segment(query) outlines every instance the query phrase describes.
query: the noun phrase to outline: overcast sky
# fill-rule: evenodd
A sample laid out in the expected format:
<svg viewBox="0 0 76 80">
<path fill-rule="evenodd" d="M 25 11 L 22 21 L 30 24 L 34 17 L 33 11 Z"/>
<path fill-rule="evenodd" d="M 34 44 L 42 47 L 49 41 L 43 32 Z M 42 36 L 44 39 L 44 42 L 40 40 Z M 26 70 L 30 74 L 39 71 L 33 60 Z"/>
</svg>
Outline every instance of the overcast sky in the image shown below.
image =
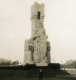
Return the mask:
<svg viewBox="0 0 76 80">
<path fill-rule="evenodd" d="M 52 62 L 60 62 L 64 63 L 65 61 L 70 59 L 75 60 L 76 58 L 76 0 L 0 0 L 0 58 L 15 60 L 19 59 L 18 60 L 23 62 L 24 50 L 24 40 L 30 38 L 31 34 L 31 18 L 30 20 L 31 14 L 31 5 L 35 2 L 44 3 L 45 7 L 45 14 L 44 25 L 46 32 L 46 33 L 48 36 L 48 40 L 50 41 L 51 45 L 51 54 Z"/>
</svg>

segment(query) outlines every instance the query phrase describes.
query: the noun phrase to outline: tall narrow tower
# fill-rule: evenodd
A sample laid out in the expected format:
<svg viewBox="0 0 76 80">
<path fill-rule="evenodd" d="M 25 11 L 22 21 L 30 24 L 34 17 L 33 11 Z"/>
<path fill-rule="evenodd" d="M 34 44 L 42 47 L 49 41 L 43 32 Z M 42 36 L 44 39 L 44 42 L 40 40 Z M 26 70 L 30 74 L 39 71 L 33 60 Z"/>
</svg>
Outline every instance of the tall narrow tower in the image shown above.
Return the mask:
<svg viewBox="0 0 76 80">
<path fill-rule="evenodd" d="M 35 2 L 32 6 L 31 9 L 31 23 L 32 23 L 31 27 L 32 25 L 31 30 L 31 38 L 29 40 L 25 40 L 24 55 L 24 64 L 36 64 L 38 66 L 48 66 L 48 65 L 50 62 L 50 42 L 48 41 L 47 40 L 48 37 L 45 32 L 44 23 L 44 15 L 45 17 L 44 12 L 44 4 L 39 4 Z"/>
<path fill-rule="evenodd" d="M 32 30 L 31 33 L 32 31 L 32 36 L 35 37 L 40 29 L 43 28 L 44 20 L 44 4 L 39 4 L 35 2 L 33 6 L 32 4 L 31 11 L 31 16 L 32 26 Z"/>
</svg>

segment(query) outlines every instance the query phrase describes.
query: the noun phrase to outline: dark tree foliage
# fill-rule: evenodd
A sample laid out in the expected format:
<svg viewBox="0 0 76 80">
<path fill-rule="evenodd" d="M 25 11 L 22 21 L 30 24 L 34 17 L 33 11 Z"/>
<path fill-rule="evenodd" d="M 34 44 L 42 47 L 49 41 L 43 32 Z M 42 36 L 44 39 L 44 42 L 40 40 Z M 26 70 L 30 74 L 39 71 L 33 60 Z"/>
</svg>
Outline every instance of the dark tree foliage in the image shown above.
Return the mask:
<svg viewBox="0 0 76 80">
<path fill-rule="evenodd" d="M 18 65 L 19 63 L 19 61 L 18 60 L 14 61 L 9 60 L 1 58 L 0 61 L 0 65 Z"/>
</svg>

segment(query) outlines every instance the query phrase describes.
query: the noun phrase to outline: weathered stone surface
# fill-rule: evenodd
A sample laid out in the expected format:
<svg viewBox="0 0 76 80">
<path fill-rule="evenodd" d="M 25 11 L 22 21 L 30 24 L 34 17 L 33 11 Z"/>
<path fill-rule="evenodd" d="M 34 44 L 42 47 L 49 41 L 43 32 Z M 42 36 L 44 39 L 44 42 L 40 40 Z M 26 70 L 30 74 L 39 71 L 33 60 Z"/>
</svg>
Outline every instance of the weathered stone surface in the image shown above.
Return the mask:
<svg viewBox="0 0 76 80">
<path fill-rule="evenodd" d="M 32 25 L 31 32 L 31 38 L 29 40 L 25 41 L 24 54 L 25 58 L 24 56 L 24 64 L 36 64 L 38 66 L 47 66 L 50 62 L 50 42 L 48 41 L 47 40 L 48 37 L 45 32 L 44 23 L 44 4 L 39 4 L 35 2 L 33 6 L 32 4 L 31 11 L 31 19 L 32 23 L 31 27 Z"/>
<path fill-rule="evenodd" d="M 24 64 L 33 64 L 33 43 L 32 39 L 27 40 L 25 41 L 24 50 Z"/>
</svg>

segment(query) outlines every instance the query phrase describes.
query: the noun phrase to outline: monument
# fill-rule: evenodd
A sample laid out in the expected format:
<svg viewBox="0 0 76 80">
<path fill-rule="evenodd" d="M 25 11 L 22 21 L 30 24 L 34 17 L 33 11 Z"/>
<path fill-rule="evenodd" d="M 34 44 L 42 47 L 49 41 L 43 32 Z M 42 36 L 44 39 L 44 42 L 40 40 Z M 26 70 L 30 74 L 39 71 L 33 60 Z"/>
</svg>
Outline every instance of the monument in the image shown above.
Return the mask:
<svg viewBox="0 0 76 80">
<path fill-rule="evenodd" d="M 59 74 L 60 68 L 60 64 L 58 63 L 53 63 L 51 62 L 50 49 L 50 43 L 47 39 L 48 37 L 45 32 L 44 23 L 44 16 L 45 18 L 44 11 L 44 4 L 39 4 L 35 2 L 33 6 L 32 4 L 31 11 L 31 20 L 32 24 L 31 27 L 32 25 L 31 32 L 31 38 L 27 40 L 25 40 L 24 47 L 24 63 L 23 65 L 19 65 L 11 66 L 13 65 L 6 66 L 2 66 L 4 65 L 0 66 L 1 75 L 0 73 L 1 78 L 0 79 L 2 78 L 3 80 L 4 75 L 7 79 L 9 78 L 11 79 L 11 77 L 13 78 L 17 80 L 18 78 L 18 80 L 23 79 L 34 80 L 32 79 L 36 80 L 34 79 L 39 80 L 43 80 L 45 77 L 45 80 L 50 79 L 52 78 L 50 77 L 53 77 L 57 75 L 58 72 Z M 10 78 L 10 74 L 11 76 Z"/>
<path fill-rule="evenodd" d="M 37 66 L 48 66 L 49 63 L 51 63 L 50 50 L 50 43 L 47 39 L 48 37 L 45 32 L 44 23 L 44 16 L 45 18 L 44 9 L 44 4 L 40 4 L 35 2 L 32 6 L 31 9 L 31 38 L 27 40 L 25 40 L 24 47 L 24 65 L 31 64 L 35 64 Z"/>
</svg>

